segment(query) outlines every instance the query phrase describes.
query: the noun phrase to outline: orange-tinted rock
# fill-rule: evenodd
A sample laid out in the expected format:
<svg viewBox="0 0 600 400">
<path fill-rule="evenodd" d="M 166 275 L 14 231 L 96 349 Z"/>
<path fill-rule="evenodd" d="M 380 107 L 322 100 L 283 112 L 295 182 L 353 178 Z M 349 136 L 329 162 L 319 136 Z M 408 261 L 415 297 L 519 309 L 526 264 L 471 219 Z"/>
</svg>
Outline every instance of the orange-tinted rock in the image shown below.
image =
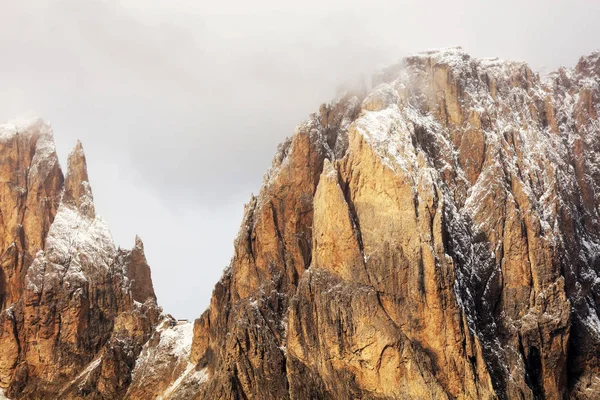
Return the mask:
<svg viewBox="0 0 600 400">
<path fill-rule="evenodd" d="M 63 177 L 55 150 L 51 129 L 42 119 L 4 124 L 0 129 L 0 250 L 2 267 L 0 271 L 0 311 L 16 301 L 22 295 L 24 276 L 37 251 L 43 247 L 45 238 L 56 213 L 62 190 Z"/>
<path fill-rule="evenodd" d="M 132 251 L 116 250 L 108 227 L 95 213 L 84 153 L 79 142 L 70 155 L 64 185 L 49 126 L 35 120 L 22 130 L 4 127 L 0 149 L 6 156 L 2 178 L 6 191 L 0 202 L 0 208 L 12 205 L 17 213 L 3 220 L 2 243 L 9 243 L 2 256 L 2 276 L 7 279 L 0 281 L 0 292 L 5 294 L 0 315 L 0 387 L 10 398 L 21 399 L 55 398 L 72 399 L 85 397 L 98 398 L 119 398 L 125 394 L 137 356 L 153 330 L 161 312 L 156 304 L 149 271 L 140 241 Z"/>
<path fill-rule="evenodd" d="M 68 172 L 65 181 L 64 191 L 62 201 L 64 204 L 72 206 L 80 211 L 84 215 L 90 218 L 95 218 L 95 208 L 93 202 L 93 197 L 88 177 L 86 160 L 81 142 L 79 140 L 68 158 Z"/>
<path fill-rule="evenodd" d="M 271 399 L 346 398 L 535 399 L 588 398 L 600 373 L 597 265 L 600 242 L 597 237 L 599 182 L 600 127 L 597 120 L 600 71 L 597 53 L 581 60 L 576 70 L 563 70 L 543 82 L 524 63 L 474 59 L 458 49 L 414 55 L 398 66 L 387 69 L 374 79 L 379 85 L 366 96 L 359 111 L 354 111 L 359 98 L 341 97 L 331 105 L 321 107 L 321 118 L 310 118 L 282 148 L 260 194 L 248 204 L 232 263 L 215 289 L 210 307 L 196 323 L 190 361 L 210 372 L 207 382 L 197 391 L 196 398 L 250 398 Z M 325 126 L 324 121 L 346 121 L 338 126 Z"/>
<path fill-rule="evenodd" d="M 127 252 L 124 256 L 123 264 L 125 268 L 125 273 L 130 282 L 130 289 L 134 300 L 140 303 L 144 303 L 148 300 L 156 301 L 156 297 L 153 286 L 151 276 L 151 272 L 144 253 L 144 245 L 140 238 L 136 236 L 135 241 L 135 245 L 131 251 Z"/>
<path fill-rule="evenodd" d="M 0 315 L 0 385 L 16 398 L 56 397 L 61 398 L 265 399 L 360 398 L 387 399 L 595 399 L 600 377 L 600 256 L 599 219 L 600 161 L 600 53 L 582 58 L 574 69 L 561 69 L 542 81 L 525 63 L 472 58 L 459 48 L 416 54 L 378 74 L 374 90 L 342 95 L 310 117 L 279 149 L 259 194 L 247 204 L 231 264 L 215 287 L 209 309 L 191 326 L 166 317 L 156 329 L 159 313 L 140 239 L 132 250 L 116 250 L 102 221 L 95 217 L 80 144 L 70 157 L 62 204 L 39 206 L 27 224 L 4 208 L 3 199 L 20 209 L 19 196 L 6 184 L 1 199 L 3 243 L 1 293 L 13 302 Z M 4 169 L 8 181 L 24 182 L 15 160 Z M 61 182 L 60 174 L 43 182 Z"/>
</svg>

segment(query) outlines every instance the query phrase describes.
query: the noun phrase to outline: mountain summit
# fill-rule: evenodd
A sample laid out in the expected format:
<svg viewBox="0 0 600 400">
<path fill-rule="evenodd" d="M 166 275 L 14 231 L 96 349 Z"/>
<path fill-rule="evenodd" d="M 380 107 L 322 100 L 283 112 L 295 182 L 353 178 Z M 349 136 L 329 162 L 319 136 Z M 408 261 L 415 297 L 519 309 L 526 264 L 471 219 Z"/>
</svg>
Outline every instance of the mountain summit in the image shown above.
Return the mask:
<svg viewBox="0 0 600 400">
<path fill-rule="evenodd" d="M 156 303 L 149 272 L 141 275 L 138 271 L 148 267 L 142 253 L 136 248 L 130 252 L 116 248 L 109 230 L 102 218 L 96 217 L 83 149 L 79 141 L 68 159 L 68 169 L 65 179 L 59 165 L 50 125 L 37 119 L 0 127 L 0 237 L 1 243 L 0 304 L 0 388 L 12 399 L 121 398 L 125 393 L 137 356 L 152 333 L 159 319 L 160 310 Z M 137 298 L 139 285 L 147 287 L 144 298 Z M 139 275 L 147 281 L 139 283 Z"/>
<path fill-rule="evenodd" d="M 38 122 L 18 131 L 13 125 L 0 127 L 0 241 L 2 256 L 0 283 L 0 385 L 10 398 L 245 399 L 596 399 L 600 390 L 600 52 L 581 58 L 574 69 L 563 68 L 542 78 L 522 62 L 475 58 L 458 48 L 415 54 L 373 76 L 373 89 L 344 93 L 299 125 L 293 136 L 281 144 L 259 194 L 247 203 L 231 263 L 215 287 L 209 309 L 192 326 L 161 313 L 156 302 L 141 239 L 130 252 L 115 248 L 107 228 L 95 212 L 80 143 L 69 158 L 67 178 L 62 178 L 48 125 Z"/>
</svg>

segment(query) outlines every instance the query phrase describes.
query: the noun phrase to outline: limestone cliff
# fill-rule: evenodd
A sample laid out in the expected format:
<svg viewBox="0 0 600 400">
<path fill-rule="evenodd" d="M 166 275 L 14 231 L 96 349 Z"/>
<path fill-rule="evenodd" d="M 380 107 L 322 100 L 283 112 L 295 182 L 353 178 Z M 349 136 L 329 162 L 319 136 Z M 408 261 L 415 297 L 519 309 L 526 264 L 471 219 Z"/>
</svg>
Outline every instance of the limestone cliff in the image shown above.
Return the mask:
<svg viewBox="0 0 600 400">
<path fill-rule="evenodd" d="M 160 312 L 156 302 L 141 242 L 138 238 L 132 251 L 116 249 L 106 223 L 96 215 L 82 146 L 79 142 L 69 157 L 66 177 L 61 173 L 50 127 L 41 120 L 4 124 L 0 129 L 0 252 L 1 256 L 0 287 L 0 390 L 11 398 L 43 399 L 52 398 L 118 398 L 123 396 L 130 381 L 136 358 L 156 325 Z"/>
<path fill-rule="evenodd" d="M 574 69 L 562 69 L 542 79 L 524 63 L 474 58 L 457 48 L 414 55 L 374 76 L 372 91 L 342 95 L 310 117 L 280 148 L 259 195 L 248 203 L 231 264 L 215 288 L 210 308 L 196 321 L 190 361 L 209 378 L 196 389 L 198 399 L 369 399 L 529 399 L 596 398 L 600 397 L 599 238 L 600 148 L 600 53 L 583 57 Z"/>
<path fill-rule="evenodd" d="M 11 398 L 200 399 L 600 399 L 600 52 L 583 57 L 576 66 L 541 77 L 522 62 L 473 58 L 458 48 L 415 54 L 373 76 L 373 89 L 362 88 L 344 93 L 309 117 L 279 148 L 259 194 L 247 204 L 230 265 L 216 285 L 209 309 L 191 326 L 159 313 L 141 240 L 129 251 L 115 248 L 107 228 L 95 212 L 81 145 L 75 147 L 64 179 L 57 160 L 49 128 L 39 121 L 22 128 L 6 125 L 0 131 L 0 385 Z"/>
</svg>

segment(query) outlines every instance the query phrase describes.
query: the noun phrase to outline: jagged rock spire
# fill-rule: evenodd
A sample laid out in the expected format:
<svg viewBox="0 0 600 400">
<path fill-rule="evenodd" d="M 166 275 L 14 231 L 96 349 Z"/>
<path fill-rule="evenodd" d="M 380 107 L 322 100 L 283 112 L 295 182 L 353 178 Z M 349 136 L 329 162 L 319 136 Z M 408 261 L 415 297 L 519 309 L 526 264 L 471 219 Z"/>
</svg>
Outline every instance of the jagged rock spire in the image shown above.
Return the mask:
<svg viewBox="0 0 600 400">
<path fill-rule="evenodd" d="M 156 301 L 156 297 L 152 283 L 151 272 L 144 253 L 144 245 L 140 237 L 136 234 L 135 241 L 135 245 L 125 258 L 126 273 L 131 283 L 131 292 L 134 300 L 143 303 L 150 298 Z"/>
<path fill-rule="evenodd" d="M 135 249 L 139 250 L 143 255 L 144 251 L 144 245 L 142 239 L 138 236 L 140 235 L 136 235 L 135 238 Z"/>
<path fill-rule="evenodd" d="M 95 218 L 95 210 L 92 192 L 88 177 L 86 159 L 81 142 L 78 140 L 74 148 L 69 155 L 68 160 L 67 174 L 65 180 L 65 187 L 63 197 L 63 203 L 75 207 L 84 215 L 90 218 Z"/>
<path fill-rule="evenodd" d="M 96 218 L 83 148 L 79 141 L 69 156 L 66 180 L 60 168 L 50 125 L 39 119 L 0 124 L 0 398 L 27 398 L 32 396 L 42 398 L 80 398 L 83 385 L 94 393 L 92 397 L 121 399 L 131 378 L 131 369 L 143 345 L 154 332 L 160 313 L 155 301 L 149 268 L 143 255 L 143 246 L 139 238 L 133 250 L 117 252 L 108 226 L 100 218 Z"/>
<path fill-rule="evenodd" d="M 18 119 L 0 125 L 0 311 L 14 302 L 21 296 L 23 288 L 23 276 L 36 252 L 43 247 L 46 236 L 59 204 L 63 187 L 63 176 L 56 154 L 51 125 L 40 118 L 36 117 L 29 119 Z"/>
</svg>

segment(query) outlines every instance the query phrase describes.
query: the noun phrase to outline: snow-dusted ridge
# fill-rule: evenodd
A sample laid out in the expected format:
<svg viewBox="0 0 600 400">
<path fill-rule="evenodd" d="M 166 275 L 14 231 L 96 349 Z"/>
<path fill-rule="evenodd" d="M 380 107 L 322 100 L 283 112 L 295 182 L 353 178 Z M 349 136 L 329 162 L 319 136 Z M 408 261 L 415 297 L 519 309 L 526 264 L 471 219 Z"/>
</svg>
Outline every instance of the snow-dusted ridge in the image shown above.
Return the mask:
<svg viewBox="0 0 600 400">
<path fill-rule="evenodd" d="M 60 168 L 50 124 L 37 117 L 32 119 L 11 121 L 0 126 L 0 149 L 6 157 L 3 161 L 2 193 L 8 204 L 3 204 L 1 220 L 5 243 L 2 268 L 11 280 L 7 285 L 9 296 L 5 296 L 5 286 L 1 287 L 0 344 L 8 361 L 28 368 L 28 374 L 18 378 L 5 362 L 0 369 L 0 380 L 7 393 L 14 393 L 17 386 L 25 397 L 32 389 L 26 385 L 37 381 L 35 391 L 50 397 L 49 391 L 60 390 L 60 397 L 73 398 L 74 394 L 98 390 L 99 371 L 123 374 L 111 361 L 110 356 L 122 351 L 120 356 L 132 364 L 161 310 L 156 302 L 149 270 L 140 240 L 136 237 L 136 247 L 129 251 L 116 248 L 112 235 L 105 221 L 96 215 L 84 152 L 80 141 L 69 155 L 66 175 Z M 115 380 L 104 384 L 104 396 L 112 397 L 123 383 Z"/>
<path fill-rule="evenodd" d="M 577 328 L 591 333 L 591 341 L 597 340 L 599 278 L 596 270 L 600 256 L 598 205 L 600 189 L 600 138 L 599 108 L 600 56 L 596 53 L 582 58 L 576 68 L 563 68 L 543 79 L 524 62 L 474 58 L 458 47 L 414 54 L 374 77 L 375 88 L 364 94 L 341 96 L 299 125 L 293 137 L 281 145 L 261 191 L 248 205 L 236 245 L 236 256 L 220 284 L 236 290 L 236 280 L 253 276 L 244 263 L 246 255 L 254 269 L 261 250 L 252 243 L 261 243 L 259 224 L 274 218 L 279 242 L 286 239 L 279 218 L 294 215 L 278 194 L 289 192 L 291 170 L 301 169 L 297 160 L 312 151 L 326 156 L 338 171 L 350 208 L 359 203 L 351 197 L 362 180 L 384 192 L 406 184 L 413 191 L 417 221 L 423 199 L 432 201 L 424 210 L 440 218 L 446 236 L 442 245 L 445 254 L 435 254 L 436 271 L 450 266 L 455 300 L 466 321 L 466 330 L 478 338 L 484 360 L 479 368 L 489 368 L 499 393 L 510 385 L 530 386 L 529 352 L 550 345 L 534 328 L 566 332 L 572 327 L 569 318 L 577 318 Z M 394 184 L 383 188 L 363 174 L 351 175 L 350 167 L 361 169 L 351 159 L 365 147 L 375 155 Z M 230 306 L 259 308 L 269 301 L 254 293 L 246 299 L 246 287 L 242 287 L 241 301 Z M 331 123 L 341 112 L 337 107 L 351 109 L 349 97 L 359 104 L 359 111 L 345 124 Z M 366 268 L 381 251 L 375 244 L 361 250 Z M 345 130 L 353 153 L 334 151 L 332 144 L 343 139 Z M 272 214 L 262 212 L 261 204 L 275 204 Z M 434 234 L 426 230 L 413 236 L 428 239 Z M 512 336 L 518 343 L 505 344 L 502 335 Z M 275 282 L 287 264 L 273 272 Z M 271 286 L 257 282 L 258 287 L 269 293 Z M 439 251 L 428 243 L 422 252 Z M 271 272 L 260 270 L 257 274 L 262 279 Z M 559 357 L 567 357 L 561 350 L 552 349 Z M 389 247 L 397 246 L 392 233 Z M 310 136 L 312 147 L 306 145 L 305 138 Z M 440 360 L 446 357 L 446 352 L 436 354 Z M 244 273 L 236 277 L 236 267 Z M 408 210 L 405 219 L 413 218 Z M 555 368 L 549 363 L 546 372 Z M 283 346 L 284 355 L 291 352 Z M 311 263 L 311 275 L 316 274 Z"/>
<path fill-rule="evenodd" d="M 110 351 L 122 349 L 132 378 L 126 393 L 137 398 L 187 398 L 204 390 L 232 388 L 230 372 L 243 374 L 244 394 L 278 392 L 280 398 L 293 394 L 294 372 L 308 380 L 317 375 L 317 391 L 336 368 L 355 375 L 356 390 L 395 390 L 379 382 L 398 382 L 396 363 L 415 362 L 427 383 L 451 394 L 447 398 L 472 398 L 475 393 L 536 393 L 532 377 L 540 376 L 547 386 L 561 379 L 558 365 L 579 350 L 570 344 L 570 328 L 586 339 L 581 357 L 593 357 L 600 341 L 599 212 L 600 186 L 599 53 L 583 59 L 575 69 L 562 69 L 543 80 L 524 63 L 471 57 L 459 47 L 416 54 L 378 76 L 371 92 L 343 94 L 308 118 L 279 148 L 260 194 L 246 207 L 233 261 L 216 289 L 211 307 L 196 324 L 198 341 L 193 343 L 194 325 L 165 316 L 161 322 L 148 322 L 147 303 L 133 299 L 122 260 L 144 253 L 139 239 L 131 252 L 117 250 L 106 224 L 96 216 L 80 143 L 70 155 L 68 185 L 44 244 L 27 272 L 26 287 L 34 302 L 57 295 L 74 309 L 93 297 L 85 293 L 94 283 L 117 288 L 108 298 L 123 296 L 126 311 L 116 317 L 107 353 L 86 358 L 83 367 L 67 379 L 64 390 L 92 390 L 87 386 L 112 360 Z M 321 205 L 314 197 L 314 189 L 325 176 L 340 186 L 340 215 L 352 219 L 347 237 L 358 238 L 349 263 L 339 253 L 345 276 L 336 277 L 312 255 L 310 230 L 317 226 L 311 213 Z M 78 344 L 79 315 L 62 314 L 59 324 L 60 334 L 49 346 L 66 337 Z M 48 132 L 38 140 L 40 166 L 57 158 Z M 7 141 L 21 131 L 13 124 L 0 130 Z M 348 311 L 340 310 L 341 294 L 349 287 Z M 266 377 L 254 361 L 277 366 Z M 389 376 L 377 375 L 385 351 Z M 365 347 L 352 342 L 363 328 Z M 535 352 L 542 353 L 543 368 L 536 368 Z M 365 276 L 351 272 L 355 263 L 365 270 Z M 248 367 L 236 362 L 237 357 L 248 357 Z M 13 307 L 3 314 L 16 321 Z M 323 326 L 338 334 L 321 335 Z M 598 376 L 590 376 L 582 385 L 593 383 Z M 332 390 L 340 389 L 339 382 L 328 383 Z M 305 294 L 299 289 L 310 278 Z M 371 316 L 382 324 L 370 326 Z M 328 356 L 314 361 L 313 353 Z M 138 343 L 127 335 L 134 330 Z M 301 326 L 316 315 L 315 323 Z"/>
<path fill-rule="evenodd" d="M 195 365 L 189 361 L 193 337 L 193 324 L 188 322 L 176 322 L 170 317 L 165 317 L 157 326 L 156 330 L 152 337 L 144 346 L 137 360 L 132 376 L 134 384 L 130 387 L 129 392 L 140 396 L 144 391 L 143 385 L 150 383 L 154 385 L 153 389 L 162 388 L 156 398 L 162 400 L 166 400 L 177 394 L 179 398 L 190 390 L 195 390 L 210 377 L 205 369 L 197 369 Z"/>
</svg>

